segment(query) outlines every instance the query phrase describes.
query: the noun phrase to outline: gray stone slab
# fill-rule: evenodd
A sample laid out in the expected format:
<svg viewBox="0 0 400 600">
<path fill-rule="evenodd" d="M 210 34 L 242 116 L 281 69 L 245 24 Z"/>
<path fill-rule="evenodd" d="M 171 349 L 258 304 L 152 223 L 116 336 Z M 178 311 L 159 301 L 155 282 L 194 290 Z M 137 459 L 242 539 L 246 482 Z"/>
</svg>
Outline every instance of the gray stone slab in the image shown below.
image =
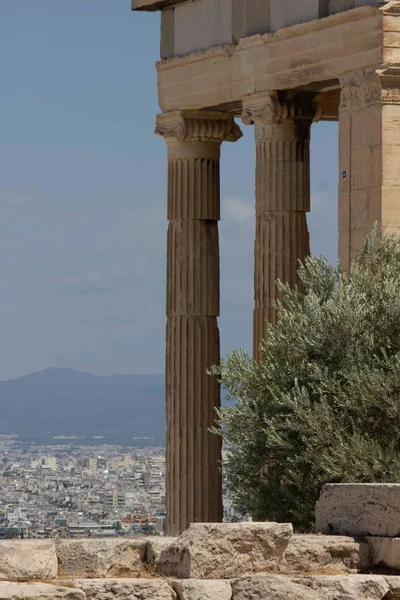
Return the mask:
<svg viewBox="0 0 400 600">
<path fill-rule="evenodd" d="M 175 56 L 185 55 L 189 53 L 232 42 L 232 34 L 231 30 L 232 22 L 232 0 L 200 0 L 196 2 L 189 2 L 175 7 Z"/>
<path fill-rule="evenodd" d="M 175 43 L 175 15 L 174 8 L 163 11 L 161 15 L 161 32 L 160 55 L 161 59 L 166 59 L 170 58 L 174 56 Z"/>
<path fill-rule="evenodd" d="M 297 24 L 314 20 L 319 18 L 319 12 L 320 0 L 304 0 L 293 2 L 293 0 L 271 0 L 271 30 L 274 31 Z"/>
<path fill-rule="evenodd" d="M 327 484 L 322 489 L 320 498 L 316 505 L 316 531 L 321 533 L 355 536 L 360 536 L 364 535 L 390 537 L 400 537 L 400 484 Z"/>
<path fill-rule="evenodd" d="M 238 42 L 241 38 L 257 34 L 262 34 L 270 32 L 270 8 L 271 0 L 232 0 L 232 38 L 234 42 Z"/>
<path fill-rule="evenodd" d="M 355 7 L 366 6 L 372 6 L 377 5 L 384 4 L 385 0 L 355 0 Z"/>
<path fill-rule="evenodd" d="M 329 0 L 320 0 L 319 5 L 319 17 L 322 18 L 329 16 Z"/>
<path fill-rule="evenodd" d="M 329 14 L 336 14 L 336 13 L 345 11 L 353 9 L 355 6 L 355 0 L 329 0 Z"/>
</svg>

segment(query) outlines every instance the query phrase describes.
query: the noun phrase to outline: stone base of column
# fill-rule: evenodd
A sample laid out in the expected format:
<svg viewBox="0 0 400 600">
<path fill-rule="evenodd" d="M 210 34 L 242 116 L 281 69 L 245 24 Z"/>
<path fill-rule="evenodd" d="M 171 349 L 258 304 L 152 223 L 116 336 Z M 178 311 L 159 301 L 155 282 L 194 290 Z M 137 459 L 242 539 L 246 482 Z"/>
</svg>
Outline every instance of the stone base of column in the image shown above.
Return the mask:
<svg viewBox="0 0 400 600">
<path fill-rule="evenodd" d="M 193 316 L 187 317 L 173 316 L 168 318 L 167 331 L 167 362 L 166 366 L 167 382 L 167 529 L 168 535 L 177 535 L 188 527 L 193 522 L 217 522 L 222 520 L 222 500 L 220 467 L 221 447 L 221 438 L 208 430 L 214 425 L 216 417 L 215 408 L 220 406 L 220 387 L 216 378 L 206 374 L 206 369 L 220 361 L 220 347 L 218 326 L 216 317 Z"/>
</svg>

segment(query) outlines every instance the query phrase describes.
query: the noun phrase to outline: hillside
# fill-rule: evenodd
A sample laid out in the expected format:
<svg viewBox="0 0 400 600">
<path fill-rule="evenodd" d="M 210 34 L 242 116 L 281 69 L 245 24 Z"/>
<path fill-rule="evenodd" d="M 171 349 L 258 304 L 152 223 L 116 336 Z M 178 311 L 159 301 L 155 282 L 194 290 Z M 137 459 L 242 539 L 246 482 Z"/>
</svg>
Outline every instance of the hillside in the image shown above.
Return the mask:
<svg viewBox="0 0 400 600">
<path fill-rule="evenodd" d="M 87 438 L 84 442 L 89 443 L 97 436 L 104 436 L 103 442 L 136 445 L 151 445 L 164 444 L 165 432 L 164 375 L 124 375 L 98 376 L 69 369 L 52 368 L 16 379 L 0 382 L 0 434 L 17 434 L 19 438 L 30 441 L 50 442 L 59 436 L 76 436 L 80 438 Z M 148 440 L 139 440 L 134 438 L 152 438 Z"/>
</svg>

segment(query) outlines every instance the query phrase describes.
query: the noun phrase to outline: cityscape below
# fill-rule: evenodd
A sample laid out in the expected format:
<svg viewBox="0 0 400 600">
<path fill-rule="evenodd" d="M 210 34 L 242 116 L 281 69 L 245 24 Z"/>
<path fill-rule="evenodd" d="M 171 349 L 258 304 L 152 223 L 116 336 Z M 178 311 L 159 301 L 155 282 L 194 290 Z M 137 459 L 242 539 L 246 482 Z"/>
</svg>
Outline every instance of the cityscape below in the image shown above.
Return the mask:
<svg viewBox="0 0 400 600">
<path fill-rule="evenodd" d="M 163 376 L 125 375 L 97 376 L 67 369 L 53 368 L 12 380 L 0 382 L 0 539 L 22 538 L 97 537 L 148 535 L 163 535 L 165 528 L 166 502 L 165 497 L 165 408 Z M 231 520 L 235 513 L 224 486 L 224 519 Z"/>
<path fill-rule="evenodd" d="M 0 439 L 1 469 L 0 486 L 0 539 L 22 538 L 87 537 L 132 536 L 137 535 L 163 535 L 165 527 L 165 448 L 149 446 L 142 448 L 102 444 L 84 445 L 75 444 L 41 445 L 19 441 L 16 437 L 2 435 Z M 224 491 L 224 513 L 226 521 L 235 516 L 231 502 Z"/>
</svg>

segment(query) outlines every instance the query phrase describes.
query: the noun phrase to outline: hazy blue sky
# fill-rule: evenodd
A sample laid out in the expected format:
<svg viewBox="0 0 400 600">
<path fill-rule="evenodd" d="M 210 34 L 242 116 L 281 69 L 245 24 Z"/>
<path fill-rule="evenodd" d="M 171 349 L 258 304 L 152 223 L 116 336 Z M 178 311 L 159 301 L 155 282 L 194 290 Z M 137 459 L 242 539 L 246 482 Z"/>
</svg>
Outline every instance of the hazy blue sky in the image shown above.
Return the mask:
<svg viewBox="0 0 400 600">
<path fill-rule="evenodd" d="M 58 365 L 98 373 L 162 373 L 164 368 L 164 329 L 166 165 L 164 141 L 153 134 L 157 105 L 155 68 L 159 43 L 159 14 L 130 13 L 129 0 L 3 0 L 0 4 L 0 52 L 1 74 L 0 116 L 0 380 Z M 222 279 L 221 335 L 223 351 L 240 346 L 250 349 L 253 296 L 252 287 L 254 176 L 253 128 L 244 128 L 246 133 L 240 142 L 223 146 L 221 243 Z M 336 259 L 337 147 L 337 125 L 320 124 L 313 127 L 312 160 L 312 191 L 313 209 L 309 220 L 313 252 L 326 254 L 332 261 Z"/>
</svg>

